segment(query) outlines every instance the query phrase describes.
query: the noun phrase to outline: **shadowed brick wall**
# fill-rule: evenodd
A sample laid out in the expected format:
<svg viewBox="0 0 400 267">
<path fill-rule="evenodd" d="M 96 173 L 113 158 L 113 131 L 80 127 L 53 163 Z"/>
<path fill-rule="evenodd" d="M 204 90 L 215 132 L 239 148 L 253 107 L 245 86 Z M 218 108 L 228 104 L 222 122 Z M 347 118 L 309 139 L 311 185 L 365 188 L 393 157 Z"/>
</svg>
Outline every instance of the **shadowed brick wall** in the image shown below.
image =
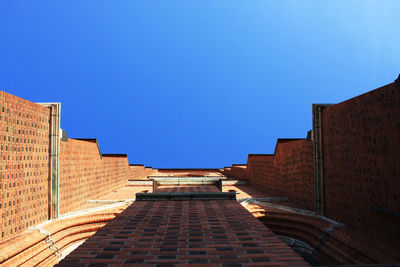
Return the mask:
<svg viewBox="0 0 400 267">
<path fill-rule="evenodd" d="M 322 113 L 323 152 L 325 169 L 326 193 L 326 216 L 343 222 L 353 229 L 358 230 L 376 238 L 400 245 L 400 108 L 400 89 L 393 84 L 385 86 L 344 102 L 325 108 Z"/>
<path fill-rule="evenodd" d="M 268 191 L 272 189 L 272 183 L 275 178 L 275 171 L 273 163 L 273 154 L 249 154 L 247 164 L 247 177 L 249 181 L 252 185 L 255 185 L 259 188 L 263 190 Z"/>
<path fill-rule="evenodd" d="M 60 214 L 72 211 L 90 199 L 95 199 L 124 185 L 128 179 L 129 175 L 129 165 L 127 155 L 100 155 L 97 143 L 90 140 L 84 140 L 68 139 L 68 142 L 61 141 L 60 179 Z"/>
<path fill-rule="evenodd" d="M 4 240 L 11 237 L 29 227 L 40 223 L 48 219 L 48 172 L 49 168 L 48 164 L 49 158 L 49 125 L 50 109 L 28 101 L 4 92 L 0 90 L 0 211 L 1 215 L 0 226 L 0 241 Z"/>
<path fill-rule="evenodd" d="M 250 154 L 248 158 L 247 169 L 247 177 L 250 183 L 267 192 L 272 195 L 279 196 L 288 197 L 290 203 L 298 207 L 310 210 L 314 210 L 314 182 L 313 149 L 312 142 L 302 139 L 278 139 L 274 154 Z"/>
<path fill-rule="evenodd" d="M 279 138 L 274 156 L 275 178 L 272 183 L 271 187 L 273 192 L 279 195 L 288 196 L 290 203 L 295 203 L 296 206 L 309 210 L 314 210 L 314 176 L 313 153 L 313 146 L 312 142 L 305 139 L 293 140 L 279 140 Z"/>
</svg>

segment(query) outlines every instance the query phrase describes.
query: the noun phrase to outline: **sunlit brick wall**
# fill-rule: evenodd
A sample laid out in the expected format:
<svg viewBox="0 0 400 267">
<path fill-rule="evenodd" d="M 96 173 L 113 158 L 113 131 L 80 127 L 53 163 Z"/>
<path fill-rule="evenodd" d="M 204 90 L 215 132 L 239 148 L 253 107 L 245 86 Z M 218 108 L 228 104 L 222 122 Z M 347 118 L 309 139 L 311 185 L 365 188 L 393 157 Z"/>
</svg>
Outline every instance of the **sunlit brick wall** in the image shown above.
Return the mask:
<svg viewBox="0 0 400 267">
<path fill-rule="evenodd" d="M 48 219 L 48 173 L 49 167 L 48 163 L 49 149 L 49 125 L 50 109 L 28 101 L 4 92 L 0 91 L 0 210 L 1 216 L 0 235 L 0 241 L 11 237 L 30 226 L 36 225 Z"/>
<path fill-rule="evenodd" d="M 150 167 L 145 167 L 142 165 L 133 165 L 133 164 L 129 166 L 129 171 L 130 173 L 129 178 L 132 179 L 143 179 L 147 178 L 147 176 L 151 175 L 157 172 L 157 170 L 155 170 Z"/>
<path fill-rule="evenodd" d="M 391 243 L 395 242 L 400 248 L 400 105 L 400 89 L 392 84 L 383 87 L 346 101 L 326 108 L 323 112 L 323 142 L 326 188 L 326 215 L 330 217 L 345 223 L 354 230 L 359 230 L 373 237 L 381 239 Z"/>
<path fill-rule="evenodd" d="M 235 164 L 237 165 L 232 165 L 232 167 L 230 169 L 229 174 L 228 174 L 230 178 L 241 179 L 247 179 L 247 166 L 245 165 Z"/>
<path fill-rule="evenodd" d="M 126 185 L 130 174 L 129 171 L 129 166 L 128 157 L 125 155 L 103 155 L 103 164 L 104 171 L 106 175 L 102 181 L 102 185 L 97 185 L 97 193 L 96 191 L 97 196 L 100 196 L 106 192 L 109 193 L 114 189 Z M 110 191 L 110 183 L 112 189 Z"/>
<path fill-rule="evenodd" d="M 127 156 L 107 156 L 101 157 L 96 142 L 83 140 L 68 139 L 68 142 L 61 141 L 60 179 L 60 212 L 64 213 L 72 211 L 76 209 L 81 205 L 85 203 L 90 199 L 95 199 L 124 185 L 128 179 L 129 175 L 129 165 Z"/>
</svg>

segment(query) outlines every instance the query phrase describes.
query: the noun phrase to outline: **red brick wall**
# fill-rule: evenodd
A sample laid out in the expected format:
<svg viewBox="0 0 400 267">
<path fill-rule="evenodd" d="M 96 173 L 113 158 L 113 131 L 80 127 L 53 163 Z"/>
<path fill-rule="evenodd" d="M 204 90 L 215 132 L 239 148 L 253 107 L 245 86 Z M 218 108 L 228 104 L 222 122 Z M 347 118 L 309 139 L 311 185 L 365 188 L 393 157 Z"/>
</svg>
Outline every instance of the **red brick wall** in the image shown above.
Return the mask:
<svg viewBox="0 0 400 267">
<path fill-rule="evenodd" d="M 230 178 L 235 179 L 248 179 L 247 174 L 247 165 L 245 164 L 233 164 L 232 167 L 225 167 L 222 171 L 221 169 L 220 173 Z"/>
<path fill-rule="evenodd" d="M 40 223 L 48 219 L 49 131 L 50 109 L 9 94 L 0 91 L 0 213 L 1 217 L 0 224 L 0 242 L 11 237 L 29 227 Z M 64 213 L 74 210 L 89 199 L 94 199 L 124 185 L 129 177 L 129 164 L 126 156 L 106 155 L 101 159 L 96 141 L 90 140 L 85 141 L 70 139 L 66 142 L 61 141 L 60 162 L 60 212 Z"/>
<path fill-rule="evenodd" d="M 130 176 L 129 174 L 129 179 L 144 179 L 148 176 L 157 172 L 157 170 L 155 170 L 150 167 L 145 167 L 142 165 L 130 165 L 129 168 Z"/>
<path fill-rule="evenodd" d="M 313 143 L 304 139 L 282 142 L 278 142 L 274 157 L 275 177 L 271 185 L 272 191 L 276 194 L 289 197 L 289 203 L 295 203 L 296 206 L 310 210 L 314 210 L 314 176 L 313 153 Z"/>
<path fill-rule="evenodd" d="M 48 216 L 48 172 L 49 123 L 50 109 L 28 101 L 4 92 L 0 91 L 0 212 L 1 216 L 0 225 L 0 242 L 13 236 L 30 226 L 35 225 L 47 220 Z"/>
<path fill-rule="evenodd" d="M 265 191 L 272 192 L 272 183 L 275 178 L 275 171 L 273 161 L 273 154 L 259 155 L 250 154 L 248 157 L 247 168 L 247 177 L 250 183 Z"/>
<path fill-rule="evenodd" d="M 129 165 L 127 156 L 104 156 L 101 158 L 96 142 L 82 140 L 68 139 L 68 142 L 61 141 L 60 179 L 60 214 L 72 211 L 85 203 L 89 199 L 95 199 L 124 185 L 129 177 Z"/>
<path fill-rule="evenodd" d="M 312 210 L 314 209 L 314 177 L 313 154 L 313 148 L 312 143 L 304 139 L 292 140 L 278 139 L 275 154 L 258 155 L 250 154 L 248 158 L 247 169 L 247 177 L 250 183 L 267 192 L 272 195 L 285 197 L 287 196 L 290 203 L 297 207 Z"/>
<path fill-rule="evenodd" d="M 60 262 L 59 266 L 82 266 L 89 263 L 126 264 L 136 265 L 147 264 L 151 266 L 167 266 L 177 264 L 187 264 L 183 266 L 205 266 L 265 266 L 269 265 L 282 266 L 307 266 L 306 262 L 297 254 L 235 200 L 216 200 L 202 201 L 196 200 L 186 201 L 136 201 Z"/>
<path fill-rule="evenodd" d="M 400 245 L 400 182 L 400 90 L 391 84 L 352 99 L 324 109 L 323 114 L 323 143 L 326 185 L 326 216 L 344 222 L 354 230 L 358 230 L 376 238 Z M 398 214 L 397 215 L 374 211 L 374 207 Z"/>
<path fill-rule="evenodd" d="M 247 179 L 247 166 L 245 165 L 232 165 L 232 167 L 230 171 L 230 177 L 238 179 Z"/>
</svg>

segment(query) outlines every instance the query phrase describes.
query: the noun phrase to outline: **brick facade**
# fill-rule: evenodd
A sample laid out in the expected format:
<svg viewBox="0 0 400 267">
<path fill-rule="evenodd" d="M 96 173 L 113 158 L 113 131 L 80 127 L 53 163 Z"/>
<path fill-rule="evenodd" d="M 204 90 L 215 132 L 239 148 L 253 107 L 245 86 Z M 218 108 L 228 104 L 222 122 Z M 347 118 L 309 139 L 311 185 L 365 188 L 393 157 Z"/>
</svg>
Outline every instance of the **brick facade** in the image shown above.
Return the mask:
<svg viewBox="0 0 400 267">
<path fill-rule="evenodd" d="M 28 228 L 49 219 L 49 191 L 50 109 L 4 92 L 0 91 L 0 213 L 1 217 L 0 226 L 0 241 L 8 239 Z M 129 177 L 129 163 L 126 155 L 100 155 L 97 143 L 94 139 L 82 140 L 68 139 L 68 142 L 61 141 L 60 154 L 60 214 L 71 211 L 77 208 L 88 200 L 97 198 L 125 184 Z"/>
<path fill-rule="evenodd" d="M 222 173 L 230 178 L 239 179 L 247 179 L 247 165 L 245 164 L 233 164 L 232 167 L 226 168 L 222 171 Z"/>
<path fill-rule="evenodd" d="M 273 205 L 253 204 L 249 204 L 245 206 L 254 216 L 258 218 L 275 233 L 283 236 L 296 238 L 308 244 L 314 249 L 313 254 L 326 265 L 361 264 L 392 263 L 399 262 L 400 258 L 399 249 L 389 243 L 380 242 L 375 239 L 351 230 L 348 226 L 332 221 L 320 216 L 314 216 L 296 211 L 285 210 Z"/>
<path fill-rule="evenodd" d="M 101 155 L 96 142 L 89 140 L 82 140 L 68 139 L 68 142 L 61 141 L 60 179 L 60 214 L 72 211 L 80 206 L 90 199 L 95 199 L 105 194 L 126 184 L 129 176 L 129 165 L 127 155 Z"/>
<path fill-rule="evenodd" d="M 327 262 L 337 263 L 360 262 L 392 262 L 400 246 L 400 88 L 393 83 L 342 103 L 324 107 L 322 114 L 321 142 L 322 146 L 321 169 L 323 185 L 317 192 L 322 191 L 324 202 L 322 206 L 324 215 L 345 224 L 347 228 L 332 231 L 325 223 L 321 225 L 307 214 L 301 216 L 269 209 L 263 219 L 265 224 L 269 225 L 278 233 L 295 236 L 316 247 Z M 140 165 L 129 165 L 127 155 L 119 154 L 101 155 L 96 139 L 69 139 L 60 143 L 60 213 L 64 214 L 89 204 L 87 200 L 101 199 L 105 195 L 125 185 L 129 179 L 138 180 L 151 176 L 192 177 L 223 177 L 221 172 L 231 178 L 248 180 L 250 184 L 246 197 L 251 197 L 253 188 L 260 189 L 269 196 L 288 197 L 288 201 L 280 204 L 314 211 L 314 182 L 320 179 L 314 175 L 313 143 L 308 139 L 278 139 L 274 154 L 249 154 L 247 165 L 234 165 L 223 170 L 213 169 L 154 169 Z M 73 264 L 104 262 L 145 263 L 227 263 L 237 262 L 258 265 L 259 256 L 249 256 L 241 239 L 233 235 L 242 231 L 230 225 L 234 217 L 243 225 L 252 220 L 241 211 L 242 207 L 234 200 L 215 201 L 187 201 L 182 203 L 145 201 L 132 205 L 127 213 L 130 217 L 142 214 L 142 218 L 135 221 L 133 235 L 139 233 L 140 245 L 149 248 L 145 257 L 130 253 L 137 251 L 136 240 L 124 246 L 130 254 L 116 253 L 116 247 L 101 241 L 124 242 L 118 239 L 130 238 L 124 233 L 116 232 L 125 215 L 112 222 L 95 235 L 96 242 L 87 242 L 82 251 L 93 251 L 92 258 L 77 260 L 70 256 Z M 43 235 L 37 240 L 29 240 L 29 235 L 17 235 L 28 227 L 37 225 L 49 219 L 49 139 L 50 109 L 0 91 L 0 247 L 6 248 L 18 241 L 22 243 L 28 240 L 33 245 L 25 250 L 9 249 L 0 256 L 1 261 L 9 260 L 10 265 L 23 259 L 27 260 L 35 250 L 34 262 L 57 262 L 57 255 L 53 255 L 49 244 L 43 244 Z M 78 240 L 85 240 L 104 224 L 79 232 L 86 226 L 79 226 L 62 234 L 53 233 L 63 250 Z M 200 230 L 205 233 L 198 241 L 209 249 L 200 251 L 190 240 L 190 221 L 196 211 L 201 225 Z M 165 232 L 151 236 L 147 233 L 155 224 L 156 213 L 158 222 L 166 229 L 170 227 L 170 222 L 178 218 L 184 223 L 184 227 L 173 235 Z M 194 186 L 178 188 L 160 187 L 161 192 L 186 192 L 210 190 L 205 186 L 198 188 Z M 162 252 L 158 244 L 173 236 L 178 236 L 177 247 L 167 247 Z M 228 238 L 214 241 L 213 225 L 219 223 Z M 290 264 L 275 253 L 271 257 L 263 255 L 264 260 L 273 263 Z M 249 241 L 263 242 L 253 232 L 266 233 L 264 229 L 259 228 L 248 235 Z M 322 245 L 320 233 L 326 234 L 329 229 L 330 240 Z M 233 248 L 221 254 L 217 247 L 222 244 Z M 239 256 L 230 261 L 226 260 L 232 251 Z M 263 244 L 262 255 L 269 252 L 268 244 Z M 215 216 L 208 216 L 208 206 L 212 207 Z M 378 253 L 373 247 L 385 247 L 381 243 L 388 247 Z M 104 247 L 110 248 L 114 256 L 105 252 Z M 125 198 L 132 199 L 132 194 L 128 192 Z M 83 235 L 71 237 L 68 233 L 79 234 Z M 384 256 L 390 250 L 391 259 Z M 163 213 L 166 219 L 158 218 Z M 192 255 L 207 255 L 200 258 Z M 144 182 L 132 181 L 139 184 Z"/>
<path fill-rule="evenodd" d="M 136 180 L 144 179 L 148 177 L 147 176 L 157 173 L 157 170 L 154 169 L 150 167 L 146 167 L 143 165 L 134 164 L 130 164 L 129 166 L 129 170 L 130 174 L 129 175 L 129 179 Z"/>
<path fill-rule="evenodd" d="M 278 139 L 274 154 L 250 154 L 248 158 L 247 169 L 247 178 L 251 184 L 260 188 L 272 195 L 279 196 L 288 197 L 290 205 L 310 210 L 314 210 L 314 181 L 313 150 L 312 142 L 305 139 Z"/>
<path fill-rule="evenodd" d="M 343 222 L 353 229 L 400 246 L 400 129 L 400 88 L 392 84 L 383 87 L 346 101 L 326 108 L 322 112 L 323 118 L 322 122 L 324 161 L 326 188 L 326 216 Z"/>
<path fill-rule="evenodd" d="M 275 178 L 272 183 L 272 190 L 277 194 L 288 197 L 290 202 L 303 209 L 312 210 L 314 209 L 314 176 L 313 153 L 313 147 L 312 142 L 305 139 L 293 140 L 283 140 L 281 142 L 278 138 L 278 141 L 274 156 Z"/>
<path fill-rule="evenodd" d="M 49 158 L 49 123 L 50 109 L 1 91 L 0 92 L 0 211 L 1 215 L 0 236 L 0 241 L 11 237 L 29 227 L 40 223 L 48 219 L 48 174 L 49 168 L 48 164 Z"/>
<path fill-rule="evenodd" d="M 182 266 L 190 266 L 194 264 L 212 266 L 262 266 L 270 265 L 279 266 L 308 265 L 297 254 L 266 227 L 246 210 L 236 200 L 211 200 L 205 201 L 195 200 L 187 201 L 139 201 L 134 203 L 59 263 L 58 266 L 85 266 L 89 264 L 103 263 L 112 264 L 144 264 L 160 266 Z"/>
<path fill-rule="evenodd" d="M 272 184 L 275 177 L 275 172 L 273 160 L 273 154 L 251 154 L 248 156 L 247 167 L 247 177 L 251 185 L 253 185 L 265 191 L 271 191 L 272 196 L 274 193 L 272 189 L 273 184 Z"/>
</svg>

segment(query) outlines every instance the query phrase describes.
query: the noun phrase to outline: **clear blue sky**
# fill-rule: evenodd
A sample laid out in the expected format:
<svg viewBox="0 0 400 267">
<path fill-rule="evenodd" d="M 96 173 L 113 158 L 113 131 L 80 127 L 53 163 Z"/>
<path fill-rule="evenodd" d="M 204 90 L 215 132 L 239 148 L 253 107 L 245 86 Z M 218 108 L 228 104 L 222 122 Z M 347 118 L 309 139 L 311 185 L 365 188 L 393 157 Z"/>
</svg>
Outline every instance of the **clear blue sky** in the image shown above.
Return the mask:
<svg viewBox="0 0 400 267">
<path fill-rule="evenodd" d="M 173 167 L 221 167 L 236 163 L 246 163 L 248 153 L 272 153 L 277 138 L 304 137 L 312 125 L 311 103 L 336 103 L 392 82 L 400 71 L 400 1 L 395 0 L 287 1 L 182 0 L 56 1 L 26 1 L 2 0 L 0 4 L 0 89 L 34 102 L 56 101 L 62 103 L 62 126 L 71 138 L 99 138 L 101 153 L 127 153 L 131 162 L 160 168 Z"/>
</svg>

